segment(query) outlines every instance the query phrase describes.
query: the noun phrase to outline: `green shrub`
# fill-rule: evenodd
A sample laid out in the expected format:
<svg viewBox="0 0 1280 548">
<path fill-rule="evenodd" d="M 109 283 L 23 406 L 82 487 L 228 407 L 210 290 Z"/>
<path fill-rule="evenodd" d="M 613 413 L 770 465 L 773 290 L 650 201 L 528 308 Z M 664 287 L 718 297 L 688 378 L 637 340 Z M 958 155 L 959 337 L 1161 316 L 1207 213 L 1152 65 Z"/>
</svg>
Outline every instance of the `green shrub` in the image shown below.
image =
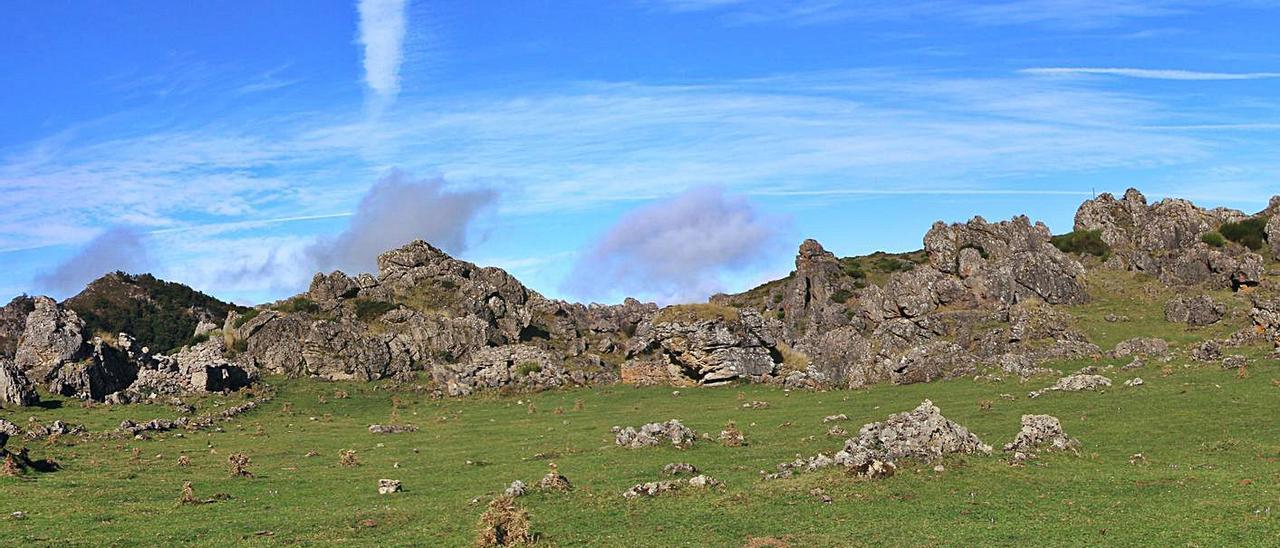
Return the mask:
<svg viewBox="0 0 1280 548">
<path fill-rule="evenodd" d="M 302 313 L 313 314 L 319 312 L 320 306 L 308 298 L 299 296 L 291 298 L 276 306 L 276 310 L 287 313 Z"/>
<path fill-rule="evenodd" d="M 914 269 L 915 263 L 893 257 L 878 257 L 873 263 L 874 269 L 881 272 L 890 273 L 908 271 Z M 986 258 L 985 251 L 978 248 L 980 253 Z"/>
<path fill-rule="evenodd" d="M 246 352 L 248 348 L 247 339 L 236 339 L 231 346 L 231 349 L 238 354 Z"/>
<path fill-rule="evenodd" d="M 1110 253 L 1110 248 L 1101 238 L 1101 230 L 1076 230 L 1072 232 L 1051 237 L 1051 243 L 1060 250 L 1067 253 L 1073 253 L 1094 255 L 1100 257 L 1107 257 Z"/>
<path fill-rule="evenodd" d="M 839 289 L 832 294 L 831 299 L 838 303 L 843 304 L 853 295 L 850 291 L 843 289 Z"/>
<path fill-rule="evenodd" d="M 848 276 L 857 279 L 863 279 L 866 275 L 857 259 L 853 257 L 840 258 L 840 267 L 843 273 Z"/>
<path fill-rule="evenodd" d="M 1202 235 L 1201 241 L 1212 247 L 1221 247 L 1225 245 L 1226 241 L 1223 235 L 1219 232 L 1213 231 Z"/>
<path fill-rule="evenodd" d="M 261 310 L 256 308 L 250 310 L 239 316 L 237 318 L 233 323 L 234 327 L 238 329 L 242 327 L 247 323 L 257 317 L 261 312 Z"/>
<path fill-rule="evenodd" d="M 1238 243 L 1256 251 L 1262 249 L 1266 240 L 1266 234 L 1265 230 L 1267 219 L 1263 217 L 1254 217 L 1238 222 L 1222 224 L 1218 231 L 1224 238 Z"/>
<path fill-rule="evenodd" d="M 535 362 L 524 362 L 518 365 L 515 373 L 517 377 L 524 377 L 530 374 L 542 371 L 542 366 Z"/>
<path fill-rule="evenodd" d="M 397 305 L 383 301 L 373 300 L 359 300 L 356 305 L 356 315 L 359 320 L 368 322 L 377 318 L 388 312 L 397 308 Z"/>
</svg>

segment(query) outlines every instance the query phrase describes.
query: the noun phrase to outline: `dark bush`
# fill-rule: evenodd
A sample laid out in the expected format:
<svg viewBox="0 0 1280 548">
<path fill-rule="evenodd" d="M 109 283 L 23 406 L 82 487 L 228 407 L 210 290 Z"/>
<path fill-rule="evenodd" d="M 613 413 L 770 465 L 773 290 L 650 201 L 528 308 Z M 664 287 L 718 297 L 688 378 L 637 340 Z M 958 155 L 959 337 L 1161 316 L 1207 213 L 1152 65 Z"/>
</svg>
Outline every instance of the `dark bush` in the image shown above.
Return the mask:
<svg viewBox="0 0 1280 548">
<path fill-rule="evenodd" d="M 851 292 L 844 289 L 839 289 L 832 294 L 831 299 L 838 303 L 843 304 L 852 296 Z"/>
<path fill-rule="evenodd" d="M 397 305 L 383 301 L 373 300 L 359 300 L 356 305 L 356 315 L 359 320 L 369 322 L 398 307 Z"/>
<path fill-rule="evenodd" d="M 1201 240 L 1204 243 L 1212 247 L 1221 247 L 1225 245 L 1226 241 L 1224 237 L 1221 233 L 1214 231 L 1202 235 Z"/>
<path fill-rule="evenodd" d="M 1267 219 L 1262 217 L 1253 217 L 1243 221 L 1223 224 L 1218 231 L 1221 235 L 1227 239 L 1245 246 L 1252 250 L 1259 250 L 1263 248 L 1266 240 L 1266 234 L 1265 230 Z"/>
<path fill-rule="evenodd" d="M 856 279 L 860 279 L 865 278 L 866 275 L 857 259 L 852 257 L 840 258 L 840 267 L 843 273 L 846 275 Z"/>
<path fill-rule="evenodd" d="M 1060 250 L 1067 253 L 1087 254 L 1106 258 L 1110 253 L 1109 246 L 1102 240 L 1100 230 L 1077 230 L 1072 232 L 1051 237 L 1051 243 Z"/>
</svg>

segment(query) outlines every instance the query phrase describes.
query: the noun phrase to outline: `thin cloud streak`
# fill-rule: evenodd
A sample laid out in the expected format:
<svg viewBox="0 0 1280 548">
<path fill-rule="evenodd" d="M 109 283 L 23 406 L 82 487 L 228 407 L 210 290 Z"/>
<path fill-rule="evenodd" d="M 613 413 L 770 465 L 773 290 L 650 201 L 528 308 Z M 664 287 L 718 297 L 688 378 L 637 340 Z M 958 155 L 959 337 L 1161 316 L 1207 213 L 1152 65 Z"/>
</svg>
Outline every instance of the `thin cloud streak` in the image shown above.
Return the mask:
<svg viewBox="0 0 1280 548">
<path fill-rule="evenodd" d="M 365 84 L 382 100 L 393 101 L 400 88 L 400 67 L 404 54 L 403 50 L 406 30 L 406 0 L 359 0 L 357 6 L 359 17 L 359 41 L 364 50 Z"/>
<path fill-rule="evenodd" d="M 1239 73 L 1211 72 L 1171 69 L 1111 68 L 1087 67 L 1039 67 L 1023 69 L 1018 72 L 1026 74 L 1050 76 L 1101 75 L 1145 79 L 1188 81 L 1258 80 L 1280 78 L 1280 73 L 1272 72 L 1257 72 Z"/>
</svg>

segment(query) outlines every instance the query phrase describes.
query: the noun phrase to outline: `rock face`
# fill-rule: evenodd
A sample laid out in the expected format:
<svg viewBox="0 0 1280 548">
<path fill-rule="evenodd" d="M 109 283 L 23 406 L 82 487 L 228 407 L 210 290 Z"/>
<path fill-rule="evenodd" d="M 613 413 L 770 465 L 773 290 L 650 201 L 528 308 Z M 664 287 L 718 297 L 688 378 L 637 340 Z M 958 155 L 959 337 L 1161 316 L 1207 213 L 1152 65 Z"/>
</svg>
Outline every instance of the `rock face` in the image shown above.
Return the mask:
<svg viewBox="0 0 1280 548">
<path fill-rule="evenodd" d="M 735 309 L 719 305 L 678 305 L 661 310 L 652 320 L 641 324 L 627 348 L 627 361 L 622 367 L 625 377 L 631 369 L 654 371 L 666 370 L 668 379 L 676 383 L 714 385 L 737 379 L 760 379 L 773 374 L 782 360 L 776 341 L 765 319 L 756 311 Z"/>
<path fill-rule="evenodd" d="M 15 356 L 18 343 L 26 326 L 28 315 L 35 310 L 35 298 L 23 295 L 13 299 L 10 303 L 0 309 L 0 359 L 8 359 L 12 360 Z"/>
<path fill-rule="evenodd" d="M 904 459 L 912 459 L 924 462 L 931 462 L 951 453 L 990 453 L 991 448 L 964 427 L 945 418 L 931 401 L 927 400 L 913 410 L 892 415 L 886 421 L 864 425 L 860 430 L 858 436 L 847 441 L 844 447 L 835 457 L 835 462 L 852 468 L 864 474 L 874 474 L 876 470 L 883 470 L 886 464 L 896 467 L 897 462 Z"/>
<path fill-rule="evenodd" d="M 1108 378 L 1104 376 L 1093 374 L 1075 374 L 1061 378 L 1053 385 L 1044 389 L 1029 393 L 1028 396 L 1032 398 L 1038 397 L 1046 392 L 1053 391 L 1072 391 L 1095 390 L 1112 386 L 1112 381 Z"/>
<path fill-rule="evenodd" d="M 1204 326 L 1214 324 L 1223 318 L 1226 312 L 1226 306 L 1205 295 L 1179 296 L 1166 302 L 1164 310 L 1166 320 L 1170 322 L 1183 323 L 1193 326 Z"/>
<path fill-rule="evenodd" d="M 932 266 L 942 272 L 957 275 L 966 281 L 967 286 L 981 295 L 1010 304 L 1034 298 L 1053 304 L 1075 304 L 1085 302 L 1089 299 L 1079 278 L 1086 273 L 1082 265 L 1050 244 L 1051 233 L 1043 223 L 1032 225 L 1026 216 L 1019 217 L 991 225 L 979 216 L 964 224 L 935 223 L 923 240 Z"/>
<path fill-rule="evenodd" d="M 89 350 L 85 343 L 84 323 L 74 311 L 63 308 L 49 297 L 35 297 L 33 309 L 27 317 L 22 338 L 16 349 L 14 361 L 22 370 L 32 370 L 42 375 L 65 364 L 81 360 L 87 356 Z"/>
<path fill-rule="evenodd" d="M 1135 337 L 1137 338 L 1128 339 L 1117 344 L 1110 354 L 1113 358 L 1119 358 L 1131 356 L 1141 356 L 1158 357 L 1167 355 L 1169 351 L 1168 343 L 1162 339 L 1151 337 Z"/>
<path fill-rule="evenodd" d="M 1205 284 L 1211 287 L 1238 287 L 1257 284 L 1262 274 L 1263 262 L 1261 256 L 1233 243 L 1220 249 L 1213 248 L 1201 241 L 1201 237 L 1228 222 L 1239 222 L 1247 217 L 1242 212 L 1225 209 L 1206 210 L 1182 199 L 1166 199 L 1149 206 L 1145 197 L 1135 189 L 1129 189 L 1120 200 L 1107 192 L 1082 204 L 1075 215 L 1075 230 L 1097 230 L 1114 253 L 1113 262 L 1127 269 L 1152 274 L 1168 285 L 1190 285 Z"/>
<path fill-rule="evenodd" d="M 0 407 L 13 406 L 31 406 L 39 402 L 39 398 L 34 386 L 21 369 L 11 362 L 0 358 Z"/>
<path fill-rule="evenodd" d="M 1021 419 L 1021 429 L 1012 441 L 1004 446 L 1004 451 L 1013 453 L 1013 461 L 1020 462 L 1033 458 L 1036 450 L 1043 449 L 1055 451 L 1076 450 L 1081 446 L 1079 441 L 1066 435 L 1058 418 L 1048 415 L 1023 415 Z"/>
</svg>

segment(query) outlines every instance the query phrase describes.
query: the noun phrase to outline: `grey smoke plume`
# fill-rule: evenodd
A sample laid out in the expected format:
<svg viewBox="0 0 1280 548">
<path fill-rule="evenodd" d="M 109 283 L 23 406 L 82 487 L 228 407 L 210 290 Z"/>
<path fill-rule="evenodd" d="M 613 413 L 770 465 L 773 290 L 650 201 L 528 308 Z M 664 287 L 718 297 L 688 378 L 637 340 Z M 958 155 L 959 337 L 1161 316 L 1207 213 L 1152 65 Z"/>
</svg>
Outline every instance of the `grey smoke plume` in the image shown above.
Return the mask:
<svg viewBox="0 0 1280 548">
<path fill-rule="evenodd" d="M 362 199 L 346 230 L 334 238 L 323 238 L 307 249 L 307 255 L 316 269 L 324 271 L 339 269 L 349 273 L 375 272 L 377 256 L 384 251 L 401 246 L 416 239 L 422 239 L 452 254 L 456 254 L 467 249 L 467 229 L 478 213 L 497 199 L 497 193 L 491 190 L 447 190 L 442 179 L 414 180 L 400 170 L 394 170 L 372 186 Z"/>
<path fill-rule="evenodd" d="M 564 287 L 567 292 L 590 299 L 613 299 L 625 294 L 638 294 L 664 302 L 683 302 L 700 301 L 723 288 L 721 274 L 754 265 L 775 248 L 784 221 L 761 213 L 741 196 L 726 195 L 718 187 L 700 187 L 630 212 L 579 257 Z"/>
<path fill-rule="evenodd" d="M 60 264 L 51 271 L 37 276 L 36 281 L 37 285 L 57 296 L 67 296 L 79 292 L 89 282 L 105 274 L 118 270 L 134 273 L 140 273 L 148 268 L 147 251 L 143 234 L 133 228 L 124 226 L 117 226 L 104 231 L 82 247 L 77 253 Z"/>
</svg>

